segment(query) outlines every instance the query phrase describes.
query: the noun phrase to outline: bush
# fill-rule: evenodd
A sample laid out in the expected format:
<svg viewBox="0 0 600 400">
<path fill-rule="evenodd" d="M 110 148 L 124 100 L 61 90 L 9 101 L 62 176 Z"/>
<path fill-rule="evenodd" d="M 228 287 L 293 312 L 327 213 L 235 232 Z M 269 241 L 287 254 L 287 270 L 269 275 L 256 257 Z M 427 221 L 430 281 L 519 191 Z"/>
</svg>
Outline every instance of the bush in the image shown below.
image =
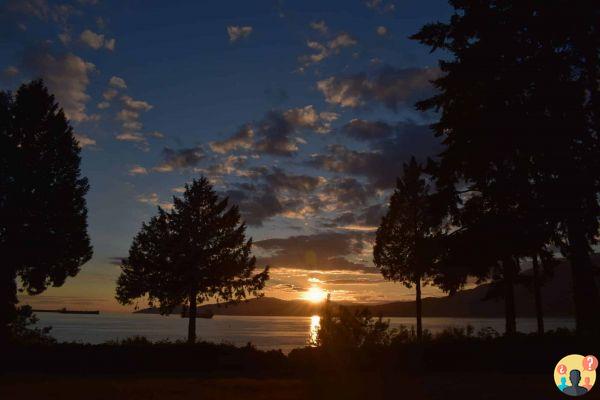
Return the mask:
<svg viewBox="0 0 600 400">
<path fill-rule="evenodd" d="M 48 334 L 52 328 L 51 327 L 37 328 L 31 327 L 38 322 L 38 318 L 33 314 L 31 306 L 25 305 L 17 308 L 17 314 L 15 320 L 9 325 L 10 337 L 10 341 L 15 344 L 53 344 L 57 341 Z"/>
<path fill-rule="evenodd" d="M 345 307 L 339 306 L 335 314 L 329 303 L 327 303 L 322 314 L 320 322 L 320 326 L 316 336 L 316 339 L 311 345 L 324 348 L 354 349 L 369 348 L 380 346 L 389 346 L 394 336 L 395 330 L 389 330 L 389 321 L 384 321 L 382 317 L 374 318 L 368 309 L 359 310 L 352 312 Z"/>
</svg>

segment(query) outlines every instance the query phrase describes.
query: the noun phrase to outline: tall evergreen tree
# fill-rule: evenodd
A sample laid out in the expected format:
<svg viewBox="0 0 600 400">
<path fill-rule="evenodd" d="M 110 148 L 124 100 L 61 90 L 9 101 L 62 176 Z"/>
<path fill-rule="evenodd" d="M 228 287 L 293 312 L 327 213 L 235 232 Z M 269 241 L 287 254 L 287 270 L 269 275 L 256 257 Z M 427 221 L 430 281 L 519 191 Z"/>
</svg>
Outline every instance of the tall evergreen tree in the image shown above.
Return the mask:
<svg viewBox="0 0 600 400">
<path fill-rule="evenodd" d="M 377 231 L 375 244 L 373 252 L 375 265 L 381 272 L 385 279 L 401 283 L 408 288 L 415 286 L 416 290 L 416 311 L 417 333 L 418 338 L 422 339 L 422 314 L 421 287 L 430 281 L 436 254 L 434 242 L 434 233 L 438 225 L 431 210 L 430 203 L 430 187 L 423 174 L 423 167 L 412 157 L 409 163 L 404 165 L 402 177 L 398 178 L 396 188 L 390 200 L 389 208 Z"/>
<path fill-rule="evenodd" d="M 143 226 L 134 239 L 127 258 L 122 263 L 122 272 L 117 283 L 117 300 L 123 304 L 130 304 L 136 299 L 147 295 L 150 305 L 157 304 L 162 314 L 169 314 L 178 305 L 186 305 L 189 311 L 188 341 L 193 343 L 196 339 L 196 325 L 197 305 L 209 299 L 221 301 L 240 301 L 250 295 L 259 296 L 268 278 L 268 267 L 259 273 L 255 273 L 255 257 L 251 256 L 252 241 L 245 239 L 245 225 L 242 221 L 237 206 L 228 207 L 228 198 L 220 199 L 205 177 L 186 185 L 182 200 L 175 197 L 173 211 L 166 211 L 159 207 L 158 214 Z"/>
<path fill-rule="evenodd" d="M 72 128 L 53 96 L 49 94 L 42 81 L 38 80 L 21 86 L 14 97 L 11 93 L 0 93 L 0 253 L 2 257 L 0 268 L 0 339 L 6 341 L 11 322 L 16 318 L 17 290 L 17 278 L 23 290 L 32 295 L 41 293 L 49 286 L 61 286 L 68 276 L 75 276 L 82 265 L 92 257 L 92 250 L 87 232 L 87 211 L 84 197 L 89 188 L 87 179 L 80 175 L 80 149 L 74 137 Z"/>
<path fill-rule="evenodd" d="M 537 248 L 523 248 L 518 229 L 527 230 L 528 220 L 524 213 L 533 197 L 537 203 L 538 221 L 551 227 L 553 241 L 561 246 L 572 265 L 578 331 L 598 330 L 600 305 L 589 253 L 598 231 L 600 160 L 597 110 L 593 106 L 598 104 L 599 48 L 598 7 L 586 3 L 576 7 L 566 1 L 454 0 L 450 4 L 457 10 L 450 22 L 426 25 L 414 38 L 431 47 L 448 51 L 453 58 L 439 62 L 443 75 L 433 83 L 440 93 L 417 105 L 422 110 L 441 109 L 441 117 L 434 129 L 447 146 L 440 159 L 438 185 L 451 193 L 459 183 L 480 194 L 497 213 L 501 223 L 514 215 L 513 247 L 497 253 L 506 273 L 511 271 L 516 258 L 530 256 Z"/>
</svg>

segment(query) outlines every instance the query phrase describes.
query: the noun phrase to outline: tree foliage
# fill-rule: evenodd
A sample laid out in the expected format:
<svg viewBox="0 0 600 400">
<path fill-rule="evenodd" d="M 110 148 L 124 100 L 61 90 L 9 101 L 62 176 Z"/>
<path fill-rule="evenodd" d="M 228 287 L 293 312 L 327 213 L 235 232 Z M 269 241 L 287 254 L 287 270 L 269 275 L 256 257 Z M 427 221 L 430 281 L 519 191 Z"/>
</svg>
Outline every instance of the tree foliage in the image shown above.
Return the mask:
<svg viewBox="0 0 600 400">
<path fill-rule="evenodd" d="M 449 23 L 426 24 L 413 38 L 436 50 L 443 49 L 450 57 L 439 62 L 442 76 L 434 81 L 438 94 L 417 104 L 420 110 L 440 110 L 440 120 L 432 127 L 446 147 L 440 157 L 435 180 L 457 231 L 448 242 L 448 249 L 464 249 L 467 244 L 462 239 L 473 240 L 472 246 L 485 245 L 484 264 L 490 267 L 488 274 L 497 272 L 506 290 L 504 296 L 509 300 L 512 285 L 518 280 L 518 259 L 541 254 L 548 244 L 557 244 L 572 263 L 577 324 L 579 330 L 588 331 L 598 327 L 600 306 L 589 257 L 590 247 L 596 240 L 600 210 L 598 199 L 600 177 L 599 100 L 600 53 L 599 8 L 591 3 L 580 3 L 576 6 L 562 0 L 536 1 L 491 0 L 487 1 L 455 0 L 450 2 L 456 10 Z M 460 282 L 460 273 L 449 273 L 455 283 Z M 454 261 L 453 265 L 461 272 L 468 272 Z M 485 276 L 485 268 L 478 273 Z"/>
<path fill-rule="evenodd" d="M 185 186 L 184 198 L 174 198 L 174 206 L 170 212 L 159 207 L 157 215 L 144 225 L 134 239 L 127 258 L 122 261 L 122 272 L 117 283 L 117 300 L 123 304 L 130 304 L 136 299 L 147 296 L 150 304 L 158 306 L 162 314 L 169 314 L 175 306 L 185 304 L 189 306 L 190 322 L 189 341 L 195 340 L 195 323 L 196 305 L 210 299 L 221 301 L 240 301 L 251 295 L 260 296 L 268 276 L 268 267 L 259 273 L 255 273 L 256 258 L 251 255 L 252 240 L 245 240 L 245 225 L 242 221 L 237 206 L 228 207 L 228 198 L 220 199 L 205 177 Z"/>
<path fill-rule="evenodd" d="M 82 265 L 92 257 L 92 250 L 87 232 L 87 210 L 84 196 L 89 188 L 87 179 L 80 174 L 80 149 L 73 135 L 73 130 L 53 96 L 49 94 L 42 81 L 38 80 L 21 86 L 15 95 L 8 93 L 0 93 L 0 250 L 3 260 L 0 270 L 1 322 L 2 330 L 16 315 L 17 278 L 23 290 L 32 295 L 41 293 L 49 286 L 61 286 L 69 276 L 75 276 Z"/>
<path fill-rule="evenodd" d="M 397 179 L 397 186 L 390 200 L 389 208 L 377 231 L 375 244 L 373 252 L 375 265 L 386 279 L 401 283 L 410 289 L 415 284 L 417 291 L 416 295 L 417 315 L 417 332 L 420 337 L 422 332 L 421 321 L 421 284 L 426 283 L 433 277 L 434 265 L 437 254 L 435 234 L 439 224 L 431 205 L 431 189 L 423 173 L 423 167 L 412 157 L 409 163 L 404 165 L 403 175 Z"/>
</svg>

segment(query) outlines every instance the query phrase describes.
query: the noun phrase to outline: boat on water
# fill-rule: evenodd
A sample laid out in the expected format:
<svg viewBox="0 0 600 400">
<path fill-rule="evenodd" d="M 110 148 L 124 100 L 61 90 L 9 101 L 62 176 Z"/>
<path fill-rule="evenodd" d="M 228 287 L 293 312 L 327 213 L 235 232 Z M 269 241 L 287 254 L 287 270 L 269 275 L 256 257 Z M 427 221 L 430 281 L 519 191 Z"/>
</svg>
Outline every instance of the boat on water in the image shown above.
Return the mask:
<svg viewBox="0 0 600 400">
<path fill-rule="evenodd" d="M 61 308 L 63 309 L 33 309 L 32 312 L 36 313 L 51 313 L 72 314 L 84 314 L 97 315 L 101 312 L 98 310 L 68 310 L 65 308 Z"/>
<path fill-rule="evenodd" d="M 214 314 L 211 310 L 203 310 L 201 311 L 197 311 L 196 316 L 196 318 L 211 319 L 213 318 Z M 181 317 L 184 318 L 189 318 L 189 313 L 188 308 L 184 306 L 183 308 L 182 306 Z"/>
</svg>

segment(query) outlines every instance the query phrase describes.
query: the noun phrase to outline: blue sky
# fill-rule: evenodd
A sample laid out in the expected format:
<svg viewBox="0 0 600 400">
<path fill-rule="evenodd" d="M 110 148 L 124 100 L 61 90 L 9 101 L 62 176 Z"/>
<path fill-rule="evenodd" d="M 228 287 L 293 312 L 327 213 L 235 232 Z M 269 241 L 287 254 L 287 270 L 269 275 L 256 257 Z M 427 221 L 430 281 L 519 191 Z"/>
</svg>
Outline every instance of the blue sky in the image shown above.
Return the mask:
<svg viewBox="0 0 600 400">
<path fill-rule="evenodd" d="M 425 125 L 436 117 L 415 112 L 413 102 L 433 92 L 428 82 L 437 75 L 437 55 L 407 37 L 425 23 L 448 19 L 451 10 L 445 1 L 218 1 L 195 2 L 80 0 L 76 1 L 10 0 L 0 4 L 0 82 L 4 90 L 15 90 L 20 83 L 42 76 L 70 118 L 82 145 L 83 171 L 92 186 L 88 195 L 89 229 L 96 254 L 76 278 L 29 301 L 42 305 L 91 305 L 106 310 L 125 310 L 114 302 L 114 282 L 120 271 L 114 260 L 125 256 L 134 233 L 155 212 L 157 204 L 167 207 L 185 182 L 204 173 L 213 181 L 217 190 L 238 203 L 249 225 L 259 263 L 274 267 L 267 295 L 297 299 L 310 285 L 319 285 L 332 293 L 334 299 L 353 301 L 383 301 L 409 298 L 412 292 L 398 285 L 384 282 L 372 267 L 370 248 L 374 229 L 403 161 L 413 154 L 419 157 L 435 154 L 437 143 Z"/>
</svg>

